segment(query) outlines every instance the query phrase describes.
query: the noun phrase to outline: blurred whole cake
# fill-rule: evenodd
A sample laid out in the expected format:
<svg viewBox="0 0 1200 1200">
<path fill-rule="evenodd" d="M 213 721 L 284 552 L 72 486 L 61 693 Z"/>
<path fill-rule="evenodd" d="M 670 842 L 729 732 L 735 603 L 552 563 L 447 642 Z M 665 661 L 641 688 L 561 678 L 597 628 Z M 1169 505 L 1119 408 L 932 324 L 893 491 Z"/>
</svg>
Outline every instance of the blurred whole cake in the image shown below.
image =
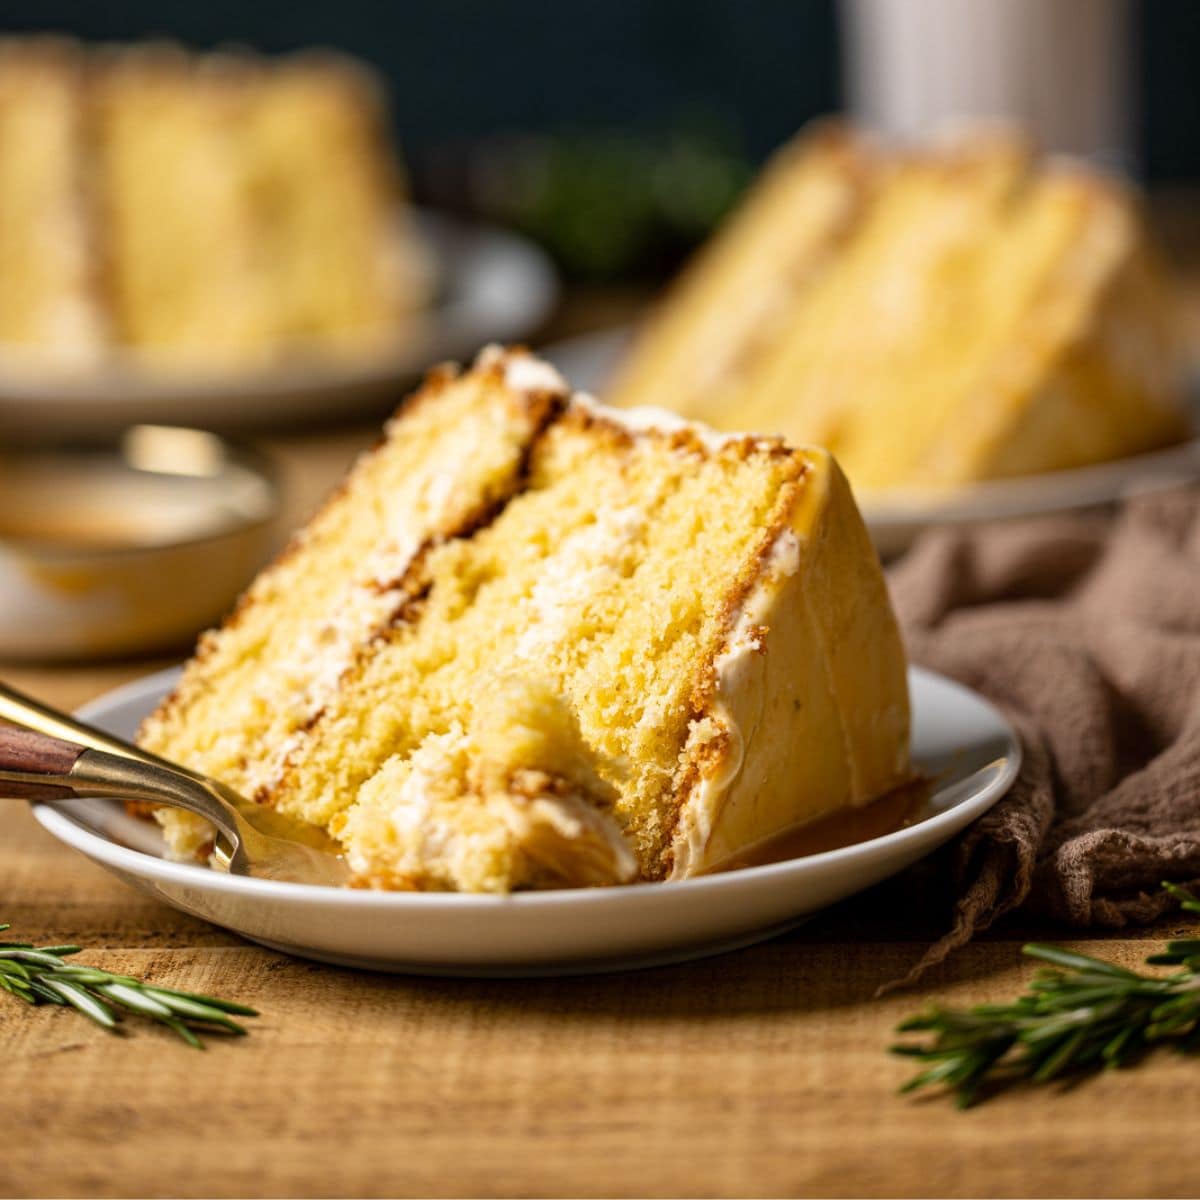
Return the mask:
<svg viewBox="0 0 1200 1200">
<path fill-rule="evenodd" d="M 937 487 L 1078 466 L 1164 446 L 1187 437 L 1181 360 L 1170 299 L 1156 268 L 1134 197 L 1128 188 L 1077 163 L 1039 159 L 1022 138 L 1002 129 L 978 129 L 919 148 L 889 149 L 841 124 L 824 124 L 780 150 L 737 211 L 691 264 L 649 321 L 607 398 L 619 406 L 662 405 L 719 427 L 762 430 L 831 449 L 858 490 Z"/>
<path fill-rule="evenodd" d="M 65 39 L 37 38 L 0 42 L 0 363 L 91 366 L 131 356 L 163 365 L 220 369 L 264 364 L 295 351 L 327 353 L 384 346 L 400 337 L 425 299 L 425 273 L 419 248 L 405 220 L 403 172 L 389 144 L 376 82 L 362 65 L 324 51 L 268 60 L 242 51 L 195 55 L 167 44 L 86 49 Z"/>
<path fill-rule="evenodd" d="M 381 445 L 367 456 L 279 560 L 256 580 L 227 624 L 203 639 L 177 690 L 141 729 L 142 746 L 228 782 L 247 796 L 325 829 L 342 842 L 359 885 L 393 889 L 485 891 L 684 878 L 719 866 L 747 848 L 831 812 L 859 808 L 909 780 L 907 683 L 903 651 L 880 568 L 844 478 L 825 451 L 792 449 L 780 439 L 717 434 L 659 413 L 648 423 L 571 395 L 556 372 L 525 352 L 491 349 L 465 374 L 440 369 L 394 418 Z M 157 814 L 177 856 L 203 855 L 211 831 L 196 817 L 168 809 Z"/>
</svg>

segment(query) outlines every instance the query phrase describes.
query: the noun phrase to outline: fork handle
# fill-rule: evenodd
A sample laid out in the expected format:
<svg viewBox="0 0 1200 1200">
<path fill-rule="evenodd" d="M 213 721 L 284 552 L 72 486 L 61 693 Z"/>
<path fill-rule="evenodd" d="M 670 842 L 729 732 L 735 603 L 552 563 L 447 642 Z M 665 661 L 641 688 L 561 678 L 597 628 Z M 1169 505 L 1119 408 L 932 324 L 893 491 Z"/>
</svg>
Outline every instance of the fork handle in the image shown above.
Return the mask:
<svg viewBox="0 0 1200 1200">
<path fill-rule="evenodd" d="M 0 681 L 0 720 L 58 738 L 65 739 L 95 750 L 165 767 L 174 765 L 142 749 L 93 727 L 28 696 Z"/>
<path fill-rule="evenodd" d="M 99 796 L 169 805 L 190 811 L 209 821 L 225 836 L 235 841 L 244 836 L 239 815 L 215 794 L 181 771 L 106 752 L 28 729 L 0 724 L 0 796 L 38 801 L 58 800 L 79 796 Z"/>
<path fill-rule="evenodd" d="M 0 793 L 13 798 L 42 800 L 67 798 L 75 794 L 75 789 L 68 780 L 71 770 L 85 751 L 86 747 L 32 731 L 9 726 L 0 726 Z"/>
</svg>

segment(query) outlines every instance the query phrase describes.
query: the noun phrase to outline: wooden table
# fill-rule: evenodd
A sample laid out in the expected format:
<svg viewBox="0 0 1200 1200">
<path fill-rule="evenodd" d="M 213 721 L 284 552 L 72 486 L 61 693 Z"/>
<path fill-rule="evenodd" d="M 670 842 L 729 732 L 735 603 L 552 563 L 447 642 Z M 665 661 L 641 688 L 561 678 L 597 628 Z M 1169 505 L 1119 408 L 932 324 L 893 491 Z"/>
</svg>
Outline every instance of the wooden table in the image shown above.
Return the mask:
<svg viewBox="0 0 1200 1200">
<path fill-rule="evenodd" d="M 885 887 L 766 945 L 693 964 L 607 977 L 495 982 L 388 977 L 323 967 L 261 950 L 128 890 L 42 832 L 24 805 L 0 801 L 0 915 L 24 941 L 81 941 L 98 965 L 248 1002 L 262 1011 L 250 1038 L 197 1053 L 152 1027 L 114 1038 L 67 1011 L 28 1009 L 0 995 L 0 1193 L 7 1195 L 314 1195 L 460 1194 L 1185 1195 L 1200 1193 L 1200 1162 L 1193 1148 L 1200 1081 L 1196 1063 L 1164 1055 L 1134 1072 L 1100 1078 L 1072 1092 L 1008 1095 L 961 1115 L 942 1099 L 896 1097 L 908 1066 L 884 1053 L 896 1022 L 931 996 L 958 1002 L 1011 996 L 1032 973 L 1018 953 L 1025 938 L 1064 936 L 1053 928 L 1002 928 L 960 953 L 913 992 L 875 1001 L 875 987 L 902 974 L 938 928 L 919 875 Z M 284 464 L 292 522 L 307 511 L 375 430 L 363 428 L 280 439 L 269 445 Z M 84 668 L 0 669 L 4 679 L 67 708 L 161 664 L 143 661 Z M 1088 947 L 1134 965 L 1162 929 L 1134 937 L 1093 939 Z"/>
<path fill-rule="evenodd" d="M 903 971 L 922 947 L 896 920 L 875 921 L 869 903 L 847 906 L 767 945 L 692 964 L 597 978 L 492 982 L 389 977 L 318 966 L 261 950 L 134 893 L 50 839 L 16 801 L 0 809 L 1 913 L 23 939 L 84 942 L 98 965 L 248 1002 L 263 1013 L 247 1040 L 216 1042 L 202 1055 L 149 1026 L 115 1038 L 67 1011 L 27 1008 L 0 996 L 2 1194 L 9 1195 L 341 1196 L 346 1195 L 1195 1195 L 1200 1184 L 1194 1147 L 1198 1064 L 1166 1054 L 1133 1072 L 1099 1078 L 1070 1093 L 1008 1095 L 960 1115 L 943 1100 L 896 1097 L 907 1066 L 883 1053 L 894 1024 L 928 995 L 960 1001 L 1011 995 L 1028 975 L 1013 934 L 985 939 L 962 952 L 915 993 L 873 1001 L 874 987 Z M 1145 940 L 1099 939 L 1098 949 L 1132 965 L 1147 953 Z"/>
</svg>

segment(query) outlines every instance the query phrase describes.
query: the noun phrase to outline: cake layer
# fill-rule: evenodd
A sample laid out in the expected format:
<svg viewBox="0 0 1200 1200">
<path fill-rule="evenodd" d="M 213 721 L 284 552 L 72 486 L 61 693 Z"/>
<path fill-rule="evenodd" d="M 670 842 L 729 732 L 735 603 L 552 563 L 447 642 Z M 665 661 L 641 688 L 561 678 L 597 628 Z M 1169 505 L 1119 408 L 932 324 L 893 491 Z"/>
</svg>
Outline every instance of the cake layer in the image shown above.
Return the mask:
<svg viewBox="0 0 1200 1200">
<path fill-rule="evenodd" d="M 936 156 L 915 156 L 886 165 L 875 195 L 838 255 L 821 275 L 797 293 L 780 334 L 746 370 L 738 417 L 750 428 L 772 429 L 781 422 L 790 437 L 802 422 L 808 439 L 833 451 L 857 484 L 882 487 L 911 470 L 911 460 L 938 421 L 930 411 L 960 398 L 951 380 L 978 359 L 968 346 L 978 335 L 975 308 L 963 312 L 963 299 L 976 277 L 972 255 L 995 238 L 999 216 L 1021 181 L 1028 157 L 1022 143 L 996 138 Z M 874 432 L 891 450 L 878 461 L 861 443 Z"/>
<path fill-rule="evenodd" d="M 782 334 L 797 294 L 823 274 L 858 221 L 874 182 L 871 147 L 844 127 L 829 123 L 802 143 L 786 147 L 769 164 L 747 198 L 723 228 L 686 269 L 669 302 L 658 307 L 634 353 L 623 366 L 617 389 L 617 403 L 623 407 L 666 407 L 685 412 L 689 418 L 721 425 L 729 407 L 747 399 L 742 380 Z"/>
<path fill-rule="evenodd" d="M 404 316 L 420 303 L 425 293 L 417 247 L 396 199 L 405 191 L 398 165 L 387 151 L 386 120 L 372 80 L 340 57 L 313 54 L 291 60 L 269 72 L 253 68 L 245 112 L 238 129 L 251 209 L 257 215 L 258 247 L 278 334 L 298 341 L 359 342 L 393 337 Z"/>
<path fill-rule="evenodd" d="M 1168 294 L 1156 276 L 1133 200 L 1120 186 L 1078 167 L 1038 162 L 1020 139 L 998 131 L 980 132 L 922 150 L 888 153 L 845 131 L 838 135 L 826 128 L 792 146 L 679 282 L 635 347 L 611 395 L 618 406 L 662 405 L 726 428 L 754 428 L 832 449 L 859 490 L 932 487 L 1080 465 L 1158 447 L 1186 436 L 1181 367 Z M 812 180 L 822 179 L 830 196 L 840 175 L 843 202 L 835 238 L 825 217 L 813 216 Z M 721 371 L 706 374 L 713 343 L 721 345 Z M 798 221 L 813 235 L 807 243 L 797 239 Z"/>
<path fill-rule="evenodd" d="M 361 649 L 388 628 L 423 590 L 415 565 L 438 544 L 471 531 L 520 487 L 531 439 L 565 397 L 534 377 L 528 387 L 511 386 L 497 367 L 457 379 L 447 372 L 436 375 L 398 419 L 404 436 L 391 436 L 359 461 L 345 483 L 274 564 L 258 577 L 225 627 L 205 636 L 175 695 L 142 730 L 143 744 L 167 756 L 198 767 L 249 796 L 265 796 L 276 786 L 289 751 L 335 695 Z M 204 826 L 184 813 L 160 814 L 177 850 L 186 854 L 208 838 Z"/>
<path fill-rule="evenodd" d="M 806 467 L 803 492 L 789 506 L 761 561 L 753 583 L 727 611 L 723 648 L 714 661 L 702 708 L 690 728 L 685 758 L 698 765 L 685 788 L 670 855 L 670 878 L 683 878 L 720 866 L 758 843 L 842 808 L 864 806 L 908 779 L 909 710 L 904 657 L 882 574 L 844 475 L 826 451 L 797 451 Z"/>
<path fill-rule="evenodd" d="M 877 563 L 841 473 L 826 453 L 794 451 L 777 439 L 723 437 L 652 414 L 628 417 L 567 396 L 553 372 L 525 354 L 491 352 L 453 385 L 435 378 L 393 422 L 385 445 L 360 467 L 294 550 L 255 584 L 235 619 L 194 660 L 176 697 L 142 732 L 149 747 L 220 778 L 341 838 L 361 884 L 482 891 L 682 877 L 710 868 L 741 848 L 833 809 L 867 802 L 907 778 L 907 710 L 904 657 Z M 505 483 L 482 485 L 483 458 L 491 404 L 523 411 L 537 401 L 540 419 L 524 426 L 498 471 Z M 418 518 L 431 490 L 446 496 L 492 495 L 469 516 Z M 386 603 L 348 625 L 343 614 L 359 612 L 352 580 L 391 580 Z M 363 566 L 374 542 L 405 545 L 384 575 Z M 400 537 L 367 515 L 382 510 L 408 530 L 416 519 L 439 535 Z M 177 851 L 193 849 L 178 816 L 166 814 Z M 436 471 L 429 437 L 454 458 Z"/>
<path fill-rule="evenodd" d="M 244 168 L 236 135 L 243 105 L 242 82 L 219 71 L 204 71 L 182 50 L 162 47 L 112 52 L 96 71 L 92 89 L 98 210 L 103 217 L 105 275 L 117 341 L 149 354 L 203 363 L 263 358 L 272 346 L 272 313 L 256 259 L 257 225 L 245 201 Z"/>
<path fill-rule="evenodd" d="M 917 466 L 937 478 L 1006 477 L 1085 465 L 1164 446 L 1187 436 L 1176 315 L 1129 198 L 1120 187 L 1064 169 L 1047 175 L 1028 189 L 1013 224 L 1029 232 L 1028 242 L 1050 248 L 1042 270 L 1013 289 L 1027 303 L 1011 317 L 1017 332 L 1013 345 L 988 363 L 986 376 L 973 382 L 978 394 L 998 397 L 988 408 L 961 404 L 947 412 Z M 998 245 L 990 270 L 1003 277 L 1016 253 L 1006 262 Z"/>
<path fill-rule="evenodd" d="M 0 43 L 0 344 L 6 354 L 31 355 L 43 347 L 66 361 L 87 364 L 99 353 L 103 331 L 91 262 L 92 252 L 80 154 L 84 136 L 79 99 L 82 86 L 81 62 L 69 43 L 45 38 L 32 44 Z"/>
</svg>

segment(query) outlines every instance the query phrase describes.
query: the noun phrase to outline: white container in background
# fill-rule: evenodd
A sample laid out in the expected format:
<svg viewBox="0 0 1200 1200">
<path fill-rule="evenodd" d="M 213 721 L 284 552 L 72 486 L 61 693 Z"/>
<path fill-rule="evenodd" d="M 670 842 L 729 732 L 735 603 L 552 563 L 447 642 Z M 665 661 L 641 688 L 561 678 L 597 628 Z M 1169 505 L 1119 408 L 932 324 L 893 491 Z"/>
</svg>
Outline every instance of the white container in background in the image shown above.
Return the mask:
<svg viewBox="0 0 1200 1200">
<path fill-rule="evenodd" d="M 1132 167 L 1131 79 L 1133 54 L 1130 13 L 1126 0 L 840 0 L 848 111 L 864 125 L 891 136 L 916 139 L 962 119 L 1008 119 L 1022 125 L 1048 150 L 1084 156 L 1118 167 Z"/>
</svg>

